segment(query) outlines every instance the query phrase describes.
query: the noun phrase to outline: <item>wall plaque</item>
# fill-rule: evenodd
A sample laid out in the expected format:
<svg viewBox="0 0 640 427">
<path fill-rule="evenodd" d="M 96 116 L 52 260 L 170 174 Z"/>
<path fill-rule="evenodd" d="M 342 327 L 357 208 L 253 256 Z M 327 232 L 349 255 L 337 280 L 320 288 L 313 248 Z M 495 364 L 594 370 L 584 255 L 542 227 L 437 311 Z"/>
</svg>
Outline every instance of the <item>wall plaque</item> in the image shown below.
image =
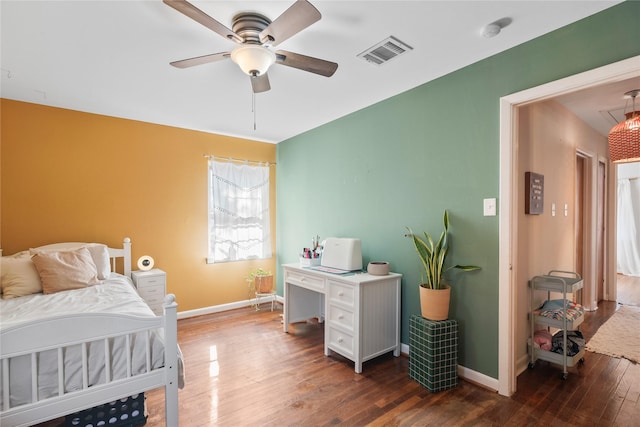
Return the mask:
<svg viewBox="0 0 640 427">
<path fill-rule="evenodd" d="M 543 213 L 544 189 L 544 177 L 543 175 L 531 172 L 525 172 L 525 214 L 529 214 L 538 215 Z"/>
</svg>

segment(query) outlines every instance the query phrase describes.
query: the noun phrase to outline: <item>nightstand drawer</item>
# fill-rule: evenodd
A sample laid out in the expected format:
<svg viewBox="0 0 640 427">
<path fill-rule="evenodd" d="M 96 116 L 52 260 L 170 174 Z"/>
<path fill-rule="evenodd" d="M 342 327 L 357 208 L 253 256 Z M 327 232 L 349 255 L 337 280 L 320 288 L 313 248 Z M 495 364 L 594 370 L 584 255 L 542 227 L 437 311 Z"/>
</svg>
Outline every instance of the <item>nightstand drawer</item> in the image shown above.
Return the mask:
<svg viewBox="0 0 640 427">
<path fill-rule="evenodd" d="M 162 307 L 162 306 L 164 302 L 164 297 L 161 295 L 146 296 L 141 294 L 141 296 L 145 301 L 152 309 L 155 307 Z"/>
<path fill-rule="evenodd" d="M 165 288 L 164 284 L 160 284 L 160 285 L 149 286 L 143 287 L 138 287 L 138 292 L 140 295 L 144 294 L 149 296 L 159 294 L 163 297 L 164 297 L 165 292 Z"/>
<path fill-rule="evenodd" d="M 155 288 L 143 288 L 138 290 L 139 294 L 149 305 L 151 300 L 163 302 L 165 296 L 165 292 L 163 287 L 157 287 Z"/>
<path fill-rule="evenodd" d="M 150 276 L 148 277 L 144 277 L 138 279 L 136 284 L 137 288 L 156 287 L 165 287 L 165 276 Z"/>
</svg>

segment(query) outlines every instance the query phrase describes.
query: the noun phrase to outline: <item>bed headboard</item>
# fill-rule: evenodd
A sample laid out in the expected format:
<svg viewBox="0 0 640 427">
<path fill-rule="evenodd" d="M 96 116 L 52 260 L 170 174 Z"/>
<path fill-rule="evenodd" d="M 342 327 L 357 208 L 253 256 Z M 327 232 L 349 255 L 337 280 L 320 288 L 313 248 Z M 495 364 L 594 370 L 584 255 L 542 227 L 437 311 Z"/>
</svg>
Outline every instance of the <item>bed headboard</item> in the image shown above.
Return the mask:
<svg viewBox="0 0 640 427">
<path fill-rule="evenodd" d="M 123 262 L 124 264 L 124 275 L 131 278 L 131 239 L 127 237 L 123 241 L 123 245 L 122 249 L 116 248 L 108 248 L 109 257 L 110 257 L 112 265 L 112 271 L 116 271 L 116 258 L 124 258 Z"/>
</svg>

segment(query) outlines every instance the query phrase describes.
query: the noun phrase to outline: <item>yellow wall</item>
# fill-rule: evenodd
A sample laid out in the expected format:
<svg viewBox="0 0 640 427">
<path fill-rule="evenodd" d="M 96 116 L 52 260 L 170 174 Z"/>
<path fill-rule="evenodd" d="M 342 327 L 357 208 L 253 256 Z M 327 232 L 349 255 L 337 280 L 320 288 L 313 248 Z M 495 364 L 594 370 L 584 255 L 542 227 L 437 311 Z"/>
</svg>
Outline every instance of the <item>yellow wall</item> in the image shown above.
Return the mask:
<svg viewBox="0 0 640 427">
<path fill-rule="evenodd" d="M 207 161 L 202 154 L 275 162 L 276 145 L 140 122 L 2 99 L 1 104 L 1 211 L 0 242 L 4 256 L 34 246 L 63 241 L 96 241 L 119 247 L 124 237 L 131 237 L 133 265 L 141 255 L 152 255 L 157 268 L 167 271 L 167 291 L 175 294 L 181 311 L 245 300 L 249 297 L 245 277 L 251 269 L 259 266 L 275 271 L 275 258 L 261 261 L 206 264 L 207 246 Z M 275 168 L 271 167 L 271 207 L 272 235 L 275 241 Z"/>
</svg>

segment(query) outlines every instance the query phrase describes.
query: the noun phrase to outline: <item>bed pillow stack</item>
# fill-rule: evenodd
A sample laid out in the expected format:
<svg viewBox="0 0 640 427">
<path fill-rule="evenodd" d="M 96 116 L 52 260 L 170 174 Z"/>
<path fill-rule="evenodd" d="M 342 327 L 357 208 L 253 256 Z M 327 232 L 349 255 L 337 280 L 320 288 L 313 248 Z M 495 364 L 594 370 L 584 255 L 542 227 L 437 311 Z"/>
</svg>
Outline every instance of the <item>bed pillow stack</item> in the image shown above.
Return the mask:
<svg viewBox="0 0 640 427">
<path fill-rule="evenodd" d="M 85 243 L 72 242 L 68 243 L 62 243 L 44 246 L 40 248 L 30 249 L 31 256 L 37 253 L 65 251 L 76 250 L 82 248 L 87 248 L 96 267 L 98 278 L 100 280 L 106 280 L 109 276 L 111 271 L 110 266 L 110 261 L 107 246 L 103 244 L 95 243 Z"/>
<path fill-rule="evenodd" d="M 2 257 L 1 287 L 3 300 L 42 292 L 46 294 L 84 287 L 96 284 L 110 276 L 110 267 L 108 251 L 106 245 L 94 243 L 62 243 L 24 251 L 11 256 Z"/>
</svg>

